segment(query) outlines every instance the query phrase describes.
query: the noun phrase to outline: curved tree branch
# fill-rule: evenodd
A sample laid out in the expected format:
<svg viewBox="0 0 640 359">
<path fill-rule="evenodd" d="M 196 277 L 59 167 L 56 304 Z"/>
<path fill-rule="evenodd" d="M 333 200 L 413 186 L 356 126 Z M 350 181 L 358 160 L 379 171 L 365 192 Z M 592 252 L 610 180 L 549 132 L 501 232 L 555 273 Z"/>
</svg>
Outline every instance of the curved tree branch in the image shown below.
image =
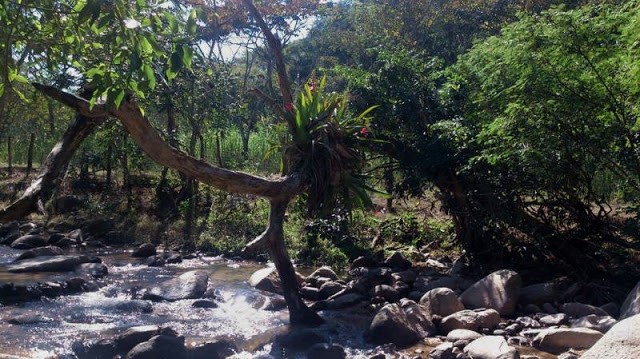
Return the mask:
<svg viewBox="0 0 640 359">
<path fill-rule="evenodd" d="M 120 120 L 129 133 L 131 137 L 144 152 L 156 162 L 164 166 L 173 168 L 202 182 L 229 192 L 250 194 L 270 199 L 291 199 L 300 192 L 302 187 L 300 178 L 296 174 L 276 179 L 268 179 L 241 172 L 216 167 L 203 160 L 197 159 L 168 145 L 164 141 L 142 113 L 135 100 L 127 98 L 118 109 L 108 109 L 102 105 L 97 105 L 90 109 L 88 100 L 65 92 L 54 87 L 40 84 L 33 84 L 36 89 L 48 96 L 76 110 L 80 114 L 88 118 L 104 117 L 106 113 Z"/>
</svg>

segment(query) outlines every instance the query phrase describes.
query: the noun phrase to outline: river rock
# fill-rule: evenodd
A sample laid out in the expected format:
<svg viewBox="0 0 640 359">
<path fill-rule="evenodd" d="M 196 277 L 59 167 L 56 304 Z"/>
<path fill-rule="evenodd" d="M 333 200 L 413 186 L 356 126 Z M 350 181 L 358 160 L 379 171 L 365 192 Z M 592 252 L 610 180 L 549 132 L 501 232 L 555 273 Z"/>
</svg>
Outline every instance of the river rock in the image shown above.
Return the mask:
<svg viewBox="0 0 640 359">
<path fill-rule="evenodd" d="M 451 314 L 461 311 L 465 309 L 462 303 L 453 290 L 446 288 L 434 288 L 423 295 L 419 302 L 430 315 L 438 315 L 442 317 L 445 317 Z"/>
<path fill-rule="evenodd" d="M 391 286 L 386 284 L 382 284 L 374 287 L 372 291 L 374 297 L 378 297 L 383 298 L 388 302 L 393 302 L 397 301 L 400 297 L 398 290 Z"/>
<path fill-rule="evenodd" d="M 167 332 L 167 330 L 155 325 L 147 325 L 143 326 L 139 326 L 133 327 L 127 329 L 123 332 L 116 338 L 115 342 L 119 350 L 125 353 L 129 351 L 134 347 L 139 344 L 147 341 L 153 337 L 160 334 L 163 330 L 165 335 L 170 334 L 171 336 L 171 332 Z"/>
<path fill-rule="evenodd" d="M 326 307 L 329 309 L 340 309 L 352 306 L 361 302 L 366 298 L 358 293 L 347 293 L 346 291 L 342 293 L 337 293 L 331 297 L 326 300 Z"/>
<path fill-rule="evenodd" d="M 174 264 L 181 263 L 183 262 L 183 258 L 181 254 L 175 253 L 173 254 L 172 254 L 166 258 L 166 263 L 169 264 Z"/>
<path fill-rule="evenodd" d="M 502 315 L 509 315 L 514 312 L 522 282 L 519 274 L 510 270 L 501 270 L 490 274 L 473 285 L 463 292 L 460 299 L 466 308 L 474 309 L 477 308 L 489 308 L 497 310 Z"/>
<path fill-rule="evenodd" d="M 383 266 L 391 268 L 400 271 L 408 270 L 412 265 L 411 261 L 405 258 L 400 252 L 397 251 L 393 253 L 388 257 L 387 257 L 383 264 Z"/>
<path fill-rule="evenodd" d="M 230 357 L 235 354 L 238 349 L 233 343 L 223 340 L 203 343 L 196 346 L 187 348 L 187 357 L 190 359 L 222 359 Z"/>
<path fill-rule="evenodd" d="M 87 343 L 83 341 L 77 341 L 72 344 L 72 350 L 75 354 L 72 358 L 85 359 L 108 358 L 116 357 L 118 355 L 118 351 L 116 346 L 113 340 L 108 339 L 104 339 L 96 342 L 90 343 L 92 342 Z"/>
<path fill-rule="evenodd" d="M 613 327 L 617 322 L 615 319 L 609 316 L 600 316 L 593 314 L 571 321 L 571 327 L 576 328 L 587 328 L 596 330 L 602 333 L 605 333 Z"/>
<path fill-rule="evenodd" d="M 166 261 L 163 255 L 153 255 L 146 258 L 145 263 L 150 267 L 164 267 L 166 263 Z"/>
<path fill-rule="evenodd" d="M 102 263 L 83 263 L 78 265 L 75 269 L 76 274 L 82 275 L 86 275 L 91 276 L 95 278 L 102 278 L 108 274 L 108 270 L 107 266 Z"/>
<path fill-rule="evenodd" d="M 555 314 L 551 314 L 543 316 L 539 319 L 539 322 L 543 325 L 548 326 L 561 325 L 567 323 L 569 319 L 568 315 L 564 313 L 559 313 Z"/>
<path fill-rule="evenodd" d="M 440 330 L 445 334 L 446 334 L 455 329 L 466 329 L 476 331 L 482 328 L 491 329 L 495 328 L 500 322 L 500 315 L 495 309 L 487 309 L 485 310 L 480 310 L 476 311 L 472 310 L 465 310 L 454 313 L 442 319 L 440 323 Z"/>
<path fill-rule="evenodd" d="M 168 301 L 174 301 L 186 299 L 196 299 L 201 298 L 207 289 L 208 279 L 207 271 L 197 270 L 187 272 L 176 278 L 171 279 L 147 290 L 147 292 L 143 295 L 143 299 L 149 299 L 155 301 L 167 300 Z"/>
<path fill-rule="evenodd" d="M 149 243 L 146 243 L 142 244 L 138 247 L 132 252 L 131 257 L 140 258 L 145 258 L 156 255 L 157 253 L 156 248 L 153 244 Z"/>
<path fill-rule="evenodd" d="M 600 340 L 581 356 L 581 359 L 601 359 L 605 358 L 626 359 L 635 359 L 640 358 L 640 315 L 636 315 L 620 321 L 609 330 Z"/>
<path fill-rule="evenodd" d="M 204 308 L 208 309 L 213 308 L 217 308 L 218 304 L 214 301 L 209 299 L 198 299 L 193 302 L 191 306 L 195 308 Z"/>
<path fill-rule="evenodd" d="M 347 287 L 346 286 L 340 283 L 332 281 L 330 281 L 321 285 L 319 289 L 319 295 L 320 299 L 325 299 L 345 289 Z"/>
<path fill-rule="evenodd" d="M 310 278 L 322 278 L 320 277 L 328 278 L 334 281 L 338 280 L 339 279 L 337 275 L 331 268 L 327 266 L 324 266 L 317 269 L 307 277 Z"/>
<path fill-rule="evenodd" d="M 574 318 L 578 318 L 593 314 L 601 316 L 607 316 L 608 314 L 603 310 L 597 307 L 591 305 L 580 303 L 574 302 L 566 303 L 561 306 L 560 311 Z"/>
<path fill-rule="evenodd" d="M 2 237 L 0 237 L 0 245 L 11 245 L 16 239 L 20 238 L 22 234 L 21 234 L 19 230 L 17 230 L 14 232 L 9 233 Z"/>
<path fill-rule="evenodd" d="M 640 314 L 640 280 L 635 287 L 631 291 L 627 296 L 620 308 L 620 313 L 619 320 L 622 320 L 631 317 L 635 315 Z"/>
<path fill-rule="evenodd" d="M 449 332 L 446 337 L 446 341 L 451 342 L 455 342 L 461 340 L 470 342 L 479 338 L 483 335 L 473 330 L 461 329 L 456 329 Z"/>
<path fill-rule="evenodd" d="M 184 345 L 185 339 L 184 337 L 178 337 L 163 335 L 157 335 L 148 340 L 137 345 L 128 352 L 125 357 L 127 359 L 149 359 L 166 358 L 179 359 L 186 358 L 186 349 Z"/>
<path fill-rule="evenodd" d="M 351 269 L 364 267 L 368 268 L 377 267 L 379 266 L 379 263 L 373 258 L 369 256 L 361 256 L 357 258 L 351 263 L 350 267 Z"/>
<path fill-rule="evenodd" d="M 44 247 L 35 248 L 27 250 L 18 256 L 14 261 L 18 261 L 37 257 L 48 256 L 55 256 L 64 254 L 63 250 L 59 247 L 55 246 L 46 246 Z"/>
<path fill-rule="evenodd" d="M 594 345 L 603 335 L 601 332 L 592 329 L 582 328 L 550 328 L 542 331 L 534 338 L 533 343 L 537 346 L 546 351 L 557 352 L 562 352 L 572 348 L 577 349 L 587 349 Z"/>
<path fill-rule="evenodd" d="M 409 284 L 410 284 L 414 283 L 417 277 L 417 275 L 414 271 L 410 270 L 406 270 L 404 271 L 396 272 L 391 275 L 395 282 L 400 281 Z"/>
<path fill-rule="evenodd" d="M 346 353 L 343 347 L 337 344 L 317 343 L 310 347 L 306 355 L 308 359 L 346 359 Z"/>
<path fill-rule="evenodd" d="M 46 257 L 39 257 L 22 260 L 20 262 L 12 264 L 7 267 L 7 271 L 16 273 L 23 272 L 60 272 L 73 271 L 75 267 L 83 263 L 88 263 L 94 261 L 92 258 L 86 256 L 68 255 L 60 255 L 62 256 Z"/>
<path fill-rule="evenodd" d="M 300 351 L 307 350 L 315 344 L 327 342 L 327 339 L 323 336 L 317 333 L 314 330 L 307 328 L 303 329 L 297 330 L 288 333 L 284 335 L 278 337 L 276 340 L 281 346 L 289 349 L 295 351 Z"/>
<path fill-rule="evenodd" d="M 473 341 L 464 347 L 464 352 L 472 358 L 477 359 L 519 359 L 520 357 L 516 349 L 510 346 L 502 336 L 484 336 Z"/>
<path fill-rule="evenodd" d="M 54 206 L 57 214 L 63 214 L 71 212 L 76 211 L 82 207 L 86 200 L 74 195 L 62 195 L 64 196 L 57 197 L 54 202 Z"/>
<path fill-rule="evenodd" d="M 40 235 L 25 235 L 16 239 L 11 243 L 11 247 L 15 249 L 30 249 L 39 247 L 43 247 L 47 245 L 47 239 Z"/>
<path fill-rule="evenodd" d="M 34 324 L 43 323 L 49 323 L 53 321 L 53 319 L 37 314 L 28 313 L 26 314 L 21 314 L 7 319 L 8 323 L 16 325 Z"/>
<path fill-rule="evenodd" d="M 309 300 L 316 301 L 320 299 L 319 290 L 319 289 L 312 286 L 305 286 L 300 288 L 300 295 L 304 298 Z"/>
<path fill-rule="evenodd" d="M 276 269 L 271 267 L 267 267 L 269 268 L 264 268 L 257 271 L 252 274 L 249 280 L 249 284 L 257 289 L 266 291 L 278 294 L 282 294 L 282 287 L 280 279 Z M 302 284 L 304 280 L 303 276 L 296 272 L 296 278 L 298 285 Z"/>
<path fill-rule="evenodd" d="M 399 303 L 388 304 L 381 308 L 375 316 L 365 335 L 365 339 L 370 342 L 378 344 L 392 343 L 400 347 L 405 347 L 413 344 L 423 338 L 433 335 L 436 328 L 417 303 L 409 300 L 404 300 Z"/>
<path fill-rule="evenodd" d="M 134 300 L 129 300 L 116 303 L 113 308 L 116 311 L 128 313 L 151 313 L 153 310 L 153 306 L 151 302 L 146 300 L 132 299 Z"/>
</svg>

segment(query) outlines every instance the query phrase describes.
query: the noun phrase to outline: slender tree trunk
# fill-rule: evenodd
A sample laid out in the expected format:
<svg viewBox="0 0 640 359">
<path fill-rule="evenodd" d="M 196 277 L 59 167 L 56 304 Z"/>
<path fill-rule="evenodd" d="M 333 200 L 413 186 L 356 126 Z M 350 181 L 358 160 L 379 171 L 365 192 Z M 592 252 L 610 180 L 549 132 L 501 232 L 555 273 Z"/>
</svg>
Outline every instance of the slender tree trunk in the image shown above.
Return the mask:
<svg viewBox="0 0 640 359">
<path fill-rule="evenodd" d="M 27 156 L 27 162 L 26 175 L 30 174 L 33 168 L 33 161 L 35 142 L 36 136 L 34 132 L 30 133 L 30 137 Z"/>
<path fill-rule="evenodd" d="M 383 178 L 384 178 L 385 191 L 390 195 L 386 200 L 386 208 L 389 213 L 394 212 L 393 205 L 393 199 L 392 195 L 394 190 L 394 174 L 392 168 L 388 168 L 384 170 Z"/>
<path fill-rule="evenodd" d="M 215 138 L 215 153 L 218 164 L 219 167 L 224 168 L 224 164 L 221 155 L 221 149 L 220 138 L 220 134 L 221 133 L 217 132 Z"/>
<path fill-rule="evenodd" d="M 322 324 L 324 321 L 315 311 L 307 307 L 300 297 L 298 284 L 295 271 L 286 249 L 284 238 L 283 226 L 287 207 L 290 200 L 271 200 L 270 205 L 269 224 L 267 229 L 264 234 L 268 239 L 268 246 L 271 256 L 279 275 L 283 289 L 283 294 L 289 310 L 290 320 L 291 324 L 304 324 L 313 325 Z"/>
<path fill-rule="evenodd" d="M 201 159 L 201 160 L 206 158 L 206 146 L 204 137 L 201 132 L 201 134 L 199 136 L 200 154 L 199 158 Z"/>
<path fill-rule="evenodd" d="M 123 183 L 122 185 L 127 194 L 127 207 L 130 209 L 133 201 L 132 187 L 130 173 L 128 163 L 128 155 L 126 149 L 126 144 L 127 136 L 125 132 L 121 139 L 122 146 L 121 147 L 122 151 L 119 157 L 123 178 Z"/>
<path fill-rule="evenodd" d="M 12 137 L 10 134 L 7 138 L 7 157 L 8 169 L 8 173 L 11 174 L 13 173 L 13 154 Z"/>
<path fill-rule="evenodd" d="M 0 222 L 20 219 L 37 209 L 38 203 L 43 204 L 49 200 L 57 188 L 65 174 L 70 160 L 84 139 L 89 136 L 104 119 L 85 117 L 81 115 L 77 115 L 75 120 L 64 133 L 62 137 L 53 148 L 41 166 L 39 174 L 32 182 L 19 199 L 14 202 L 6 208 L 0 211 Z"/>
</svg>

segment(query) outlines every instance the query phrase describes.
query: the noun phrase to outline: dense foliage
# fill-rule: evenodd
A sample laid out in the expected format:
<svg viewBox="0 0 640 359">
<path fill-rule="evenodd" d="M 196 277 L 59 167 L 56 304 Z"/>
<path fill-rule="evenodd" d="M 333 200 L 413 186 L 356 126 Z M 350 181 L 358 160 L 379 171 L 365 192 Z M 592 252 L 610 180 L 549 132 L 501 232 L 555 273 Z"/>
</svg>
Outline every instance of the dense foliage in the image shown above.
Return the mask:
<svg viewBox="0 0 640 359">
<path fill-rule="evenodd" d="M 300 237 L 294 246 L 304 259 L 321 258 L 342 263 L 363 251 L 374 236 L 416 248 L 435 242 L 450 247 L 452 226 L 456 241 L 469 255 L 492 265 L 533 263 L 531 259 L 555 260 L 577 267 L 592 259 L 611 261 L 598 254 L 605 244 L 637 249 L 637 234 L 622 231 L 621 209 L 631 207 L 624 220 L 634 220 L 640 187 L 640 59 L 640 3 L 636 1 L 432 1 L 255 1 L 269 26 L 283 44 L 288 73 L 281 74 L 257 23 L 248 16 L 240 0 L 226 2 L 84 1 L 33 1 L 3 1 L 0 10 L 0 142 L 0 157 L 10 167 L 16 163 L 40 162 L 72 115 L 36 93 L 27 83 L 35 81 L 70 90 L 91 90 L 92 106 L 103 101 L 115 108 L 134 95 L 156 128 L 172 146 L 221 166 L 263 174 L 298 170 L 310 179 L 304 194 L 307 206 L 294 206 L 288 235 Z M 191 178 L 157 167 L 141 155 L 118 124 L 107 124 L 85 143 L 71 168 L 86 182 L 90 178 L 127 189 L 128 210 L 137 211 L 132 188 L 136 176 L 151 176 L 159 234 L 172 221 L 177 221 L 188 244 L 207 242 L 236 252 L 239 246 L 226 243 L 210 233 L 248 238 L 259 234 L 253 221 L 241 232 L 239 215 L 266 217 L 264 205 L 242 196 L 231 198 L 200 186 Z M 374 221 L 347 214 L 354 203 L 373 207 L 366 194 L 376 187 L 397 199 L 420 198 L 429 192 L 444 210 L 436 217 L 417 213 L 381 214 L 379 204 Z M 294 93 L 284 92 L 280 76 L 286 76 Z M 243 49 L 234 57 L 227 54 L 234 43 Z M 380 196 L 390 211 L 394 210 L 392 199 Z M 300 32 L 307 20 L 308 32 Z"/>
</svg>

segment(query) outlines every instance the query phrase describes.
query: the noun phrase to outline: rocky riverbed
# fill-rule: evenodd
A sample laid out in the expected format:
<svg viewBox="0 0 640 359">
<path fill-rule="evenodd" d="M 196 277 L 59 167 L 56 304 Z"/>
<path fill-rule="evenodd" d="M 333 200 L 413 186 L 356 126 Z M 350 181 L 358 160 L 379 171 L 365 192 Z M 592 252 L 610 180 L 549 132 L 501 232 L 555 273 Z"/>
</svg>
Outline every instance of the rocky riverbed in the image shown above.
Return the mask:
<svg viewBox="0 0 640 359">
<path fill-rule="evenodd" d="M 62 232 L 45 232 L 37 224 L 13 222 L 0 227 L 0 281 L 0 331 L 5 339 L 0 346 L 0 354 L 29 357 L 110 358 L 118 355 L 128 358 L 162 357 L 207 358 L 225 357 L 294 358 L 487 358 L 640 358 L 640 285 L 635 287 L 624 301 L 593 292 L 606 287 L 601 282 L 579 283 L 563 277 L 548 282 L 532 283 L 513 270 L 504 269 L 479 278 L 469 274 L 464 261 L 425 257 L 423 261 L 411 262 L 398 252 L 381 261 L 363 257 L 355 260 L 347 274 L 340 276 L 327 267 L 304 271 L 299 276 L 302 297 L 328 321 L 318 328 L 289 328 L 276 272 L 271 267 L 256 263 L 231 261 L 221 258 L 161 251 L 149 244 L 140 245 L 132 251 L 114 250 L 99 238 L 86 236 L 78 229 Z"/>
</svg>

